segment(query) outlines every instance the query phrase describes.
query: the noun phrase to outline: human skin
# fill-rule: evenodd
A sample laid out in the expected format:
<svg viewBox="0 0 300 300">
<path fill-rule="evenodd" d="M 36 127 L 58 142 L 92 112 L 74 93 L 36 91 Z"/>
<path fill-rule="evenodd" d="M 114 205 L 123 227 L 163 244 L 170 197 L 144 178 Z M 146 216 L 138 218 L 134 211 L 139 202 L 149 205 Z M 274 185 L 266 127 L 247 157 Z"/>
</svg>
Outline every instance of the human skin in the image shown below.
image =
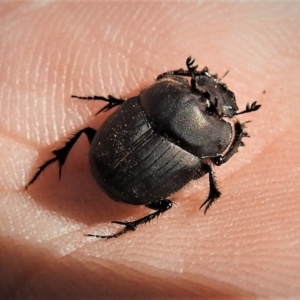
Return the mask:
<svg viewBox="0 0 300 300">
<path fill-rule="evenodd" d="M 13 3 L 1 4 L 0 37 L 0 147 L 2 175 L 0 181 L 0 223 L 1 235 L 0 266 L 0 293 L 1 297 L 45 299 L 50 296 L 58 299 L 77 298 L 176 297 L 183 298 L 202 297 L 206 299 L 226 297 L 244 299 L 271 297 L 284 298 L 300 296 L 300 237 L 299 180 L 300 162 L 299 111 L 300 4 L 248 3 L 176 3 L 113 3 Z M 224 81 L 235 94 L 239 108 L 243 110 L 247 102 L 258 101 L 262 106 L 259 111 L 238 117 L 242 121 L 252 120 L 246 127 L 251 139 L 243 139 L 246 145 L 224 165 L 214 168 L 222 196 L 205 215 L 199 209 L 208 192 L 208 176 L 191 183 L 171 197 L 175 203 L 173 208 L 158 219 L 117 239 L 105 240 L 85 237 L 84 233 L 107 234 L 119 231 L 120 227 L 109 223 L 113 220 L 130 220 L 141 217 L 150 211 L 144 207 L 132 206 L 112 201 L 97 185 L 91 176 L 88 161 L 88 142 L 83 136 L 70 154 L 59 181 L 57 164 L 51 165 L 27 191 L 24 187 L 42 163 L 51 157 L 51 151 L 61 146 L 73 133 L 87 126 L 98 128 L 110 113 L 93 116 L 104 104 L 100 102 L 84 101 L 70 98 L 71 94 L 86 96 L 96 94 L 126 98 L 136 95 L 160 73 L 185 66 L 185 59 L 190 55 L 195 57 L 200 68 L 207 65 L 212 73 L 224 74 L 229 69 Z"/>
</svg>

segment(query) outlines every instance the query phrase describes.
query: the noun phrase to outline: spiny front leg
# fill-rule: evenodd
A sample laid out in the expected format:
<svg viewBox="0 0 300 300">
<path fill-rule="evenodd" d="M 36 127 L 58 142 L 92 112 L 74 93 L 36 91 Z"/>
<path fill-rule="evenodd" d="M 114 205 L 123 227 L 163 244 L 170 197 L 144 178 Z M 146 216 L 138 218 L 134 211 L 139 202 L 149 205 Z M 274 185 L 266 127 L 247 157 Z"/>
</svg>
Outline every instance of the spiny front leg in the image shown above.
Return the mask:
<svg viewBox="0 0 300 300">
<path fill-rule="evenodd" d="M 109 235 L 102 235 L 86 234 L 86 236 L 100 238 L 107 239 L 116 238 L 128 232 L 128 231 L 132 231 L 136 230 L 139 225 L 149 222 L 163 213 L 172 208 L 172 201 L 167 199 L 166 199 L 158 201 L 154 202 L 153 202 L 145 206 L 151 209 L 155 210 L 156 211 L 139 219 L 134 221 L 112 221 L 111 223 L 123 225 L 125 226 L 124 229 L 119 232 L 115 234 Z"/>
<path fill-rule="evenodd" d="M 208 72 L 208 70 L 206 67 L 201 71 L 197 71 L 198 65 L 193 66 L 195 60 L 190 57 L 188 57 L 186 61 L 187 69 L 187 70 L 182 69 L 173 70 L 165 72 L 157 76 L 156 80 L 160 80 L 163 78 L 167 77 L 171 75 L 183 76 L 192 77 L 195 75 L 198 75 L 203 74 L 206 72 Z"/>
</svg>

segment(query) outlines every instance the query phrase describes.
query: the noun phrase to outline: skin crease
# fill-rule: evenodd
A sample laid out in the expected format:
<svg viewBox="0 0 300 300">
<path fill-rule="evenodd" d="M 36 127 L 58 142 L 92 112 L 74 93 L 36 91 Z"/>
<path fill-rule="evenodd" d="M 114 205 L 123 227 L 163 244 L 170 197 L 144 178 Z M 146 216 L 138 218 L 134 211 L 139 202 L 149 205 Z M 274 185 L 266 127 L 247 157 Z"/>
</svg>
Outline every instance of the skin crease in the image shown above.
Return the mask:
<svg viewBox="0 0 300 300">
<path fill-rule="evenodd" d="M 0 296 L 25 299 L 31 296 L 41 300 L 50 295 L 58 299 L 140 297 L 159 298 L 178 297 L 259 299 L 267 297 L 288 298 L 300 296 L 300 224 L 299 194 L 300 146 L 299 132 L 300 112 L 298 107 L 300 43 L 299 36 L 299 4 L 261 3 L 220 3 L 216 4 L 170 3 L 109 4 L 93 3 L 7 3 L 1 5 L 0 84 L 0 147 L 2 175 L 0 181 L 0 219 L 1 239 L 0 262 Z M 205 216 L 198 209 L 207 196 L 209 179 L 205 177 L 190 184 L 171 198 L 175 201 L 174 208 L 161 217 L 115 240 L 103 240 L 85 237 L 84 233 L 109 234 L 120 229 L 109 221 L 135 219 L 148 213 L 147 208 L 114 202 L 100 190 L 89 172 L 87 140 L 84 136 L 70 154 L 59 182 L 57 163 L 48 168 L 26 192 L 24 186 L 42 163 L 51 157 L 50 152 L 60 146 L 76 131 L 87 126 L 99 127 L 110 113 L 93 116 L 104 104 L 71 99 L 70 95 L 111 95 L 126 98 L 136 95 L 160 73 L 185 66 L 185 59 L 190 55 L 195 56 L 199 69 L 207 65 L 213 73 L 223 74 L 229 69 L 224 81 L 235 94 L 239 108 L 243 110 L 247 102 L 258 101 L 262 106 L 259 111 L 238 117 L 242 121 L 252 120 L 247 126 L 251 139 L 243 139 L 246 145 L 225 165 L 214 168 L 222 195 Z"/>
</svg>

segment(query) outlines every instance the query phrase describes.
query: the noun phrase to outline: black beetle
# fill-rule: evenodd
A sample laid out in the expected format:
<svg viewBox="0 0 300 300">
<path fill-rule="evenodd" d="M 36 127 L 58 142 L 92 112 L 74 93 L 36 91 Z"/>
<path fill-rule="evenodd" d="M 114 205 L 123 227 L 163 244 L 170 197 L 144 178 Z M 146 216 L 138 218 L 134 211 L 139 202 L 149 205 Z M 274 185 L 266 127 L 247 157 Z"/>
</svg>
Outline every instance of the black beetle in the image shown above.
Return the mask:
<svg viewBox="0 0 300 300">
<path fill-rule="evenodd" d="M 190 56 L 186 61 L 187 70 L 180 69 L 163 73 L 158 76 L 155 83 L 142 91 L 139 95 L 126 100 L 116 98 L 110 95 L 106 98 L 101 96 L 83 97 L 71 95 L 79 99 L 98 100 L 109 102 L 97 114 L 108 110 L 116 106 L 120 106 L 104 123 L 98 130 L 88 127 L 79 131 L 61 148 L 53 151 L 54 157 L 42 165 L 26 187 L 33 183 L 44 169 L 54 161 L 59 161 L 59 174 L 70 150 L 82 133 L 86 134 L 91 145 L 89 154 L 91 170 L 96 181 L 113 200 L 135 205 L 143 205 L 156 211 L 135 221 L 113 221 L 113 223 L 124 225 L 124 229 L 115 234 L 105 236 L 89 234 L 87 236 L 106 238 L 116 238 L 130 230 L 135 230 L 138 225 L 148 222 L 166 211 L 172 207 L 172 201 L 167 198 L 173 193 L 179 190 L 189 182 L 199 178 L 208 173 L 210 187 L 208 196 L 200 208 L 205 207 L 204 213 L 221 194 L 217 187 L 216 182 L 212 169 L 212 165 L 221 165 L 228 161 L 233 154 L 237 152 L 239 146 L 243 146 L 242 137 L 249 137 L 245 130 L 245 125 L 236 120 L 232 120 L 232 125 L 223 118 L 231 118 L 237 115 L 258 110 L 261 106 L 255 103 L 247 104 L 245 111 L 238 112 L 234 93 L 215 75 L 211 75 L 206 67 L 198 72 L 193 60 Z M 190 76 L 190 82 L 184 78 Z"/>
</svg>

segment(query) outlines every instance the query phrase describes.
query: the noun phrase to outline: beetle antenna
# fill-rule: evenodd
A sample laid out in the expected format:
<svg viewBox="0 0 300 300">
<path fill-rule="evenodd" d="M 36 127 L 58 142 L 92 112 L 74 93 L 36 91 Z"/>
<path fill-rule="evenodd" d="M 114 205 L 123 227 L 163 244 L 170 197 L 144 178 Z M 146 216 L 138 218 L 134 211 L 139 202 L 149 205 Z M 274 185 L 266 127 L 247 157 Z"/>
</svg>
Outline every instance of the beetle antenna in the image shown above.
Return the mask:
<svg viewBox="0 0 300 300">
<path fill-rule="evenodd" d="M 247 103 L 246 108 L 246 109 L 240 112 L 236 113 L 236 115 L 240 115 L 245 113 L 254 112 L 252 111 L 257 111 L 261 106 L 259 103 L 258 105 L 256 100 L 255 102 L 254 102 L 251 104 Z"/>
</svg>

